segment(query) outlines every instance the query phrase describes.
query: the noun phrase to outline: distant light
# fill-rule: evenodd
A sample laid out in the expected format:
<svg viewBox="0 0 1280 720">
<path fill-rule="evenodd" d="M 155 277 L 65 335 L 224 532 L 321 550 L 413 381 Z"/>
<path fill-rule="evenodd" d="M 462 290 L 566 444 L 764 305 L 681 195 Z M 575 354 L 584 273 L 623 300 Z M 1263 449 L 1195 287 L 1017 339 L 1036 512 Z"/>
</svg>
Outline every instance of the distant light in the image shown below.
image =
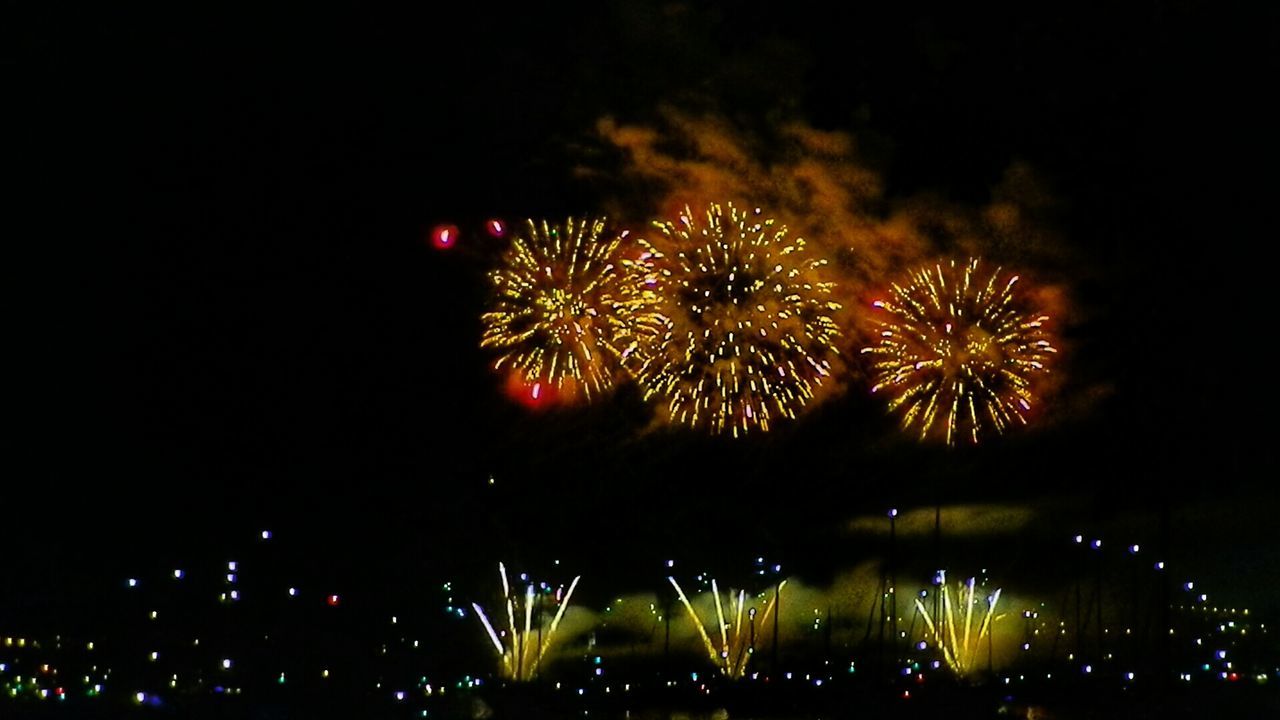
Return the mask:
<svg viewBox="0 0 1280 720">
<path fill-rule="evenodd" d="M 330 594 L 327 599 L 327 604 L 332 607 L 338 606 L 340 602 L 340 597 L 336 594 Z"/>
<path fill-rule="evenodd" d="M 1126 674 L 1126 679 L 1130 681 L 1134 680 L 1135 676 L 1135 672 L 1129 672 L 1127 673 Z"/>
<path fill-rule="evenodd" d="M 397 624 L 397 618 L 396 616 L 392 616 L 391 619 L 391 623 L 393 624 Z"/>
<path fill-rule="evenodd" d="M 223 669 L 230 669 L 232 666 L 232 660 L 228 658 L 224 658 L 221 664 Z"/>
<path fill-rule="evenodd" d="M 1139 544 L 1134 544 L 1130 546 L 1129 550 L 1131 554 L 1136 554 L 1139 552 L 1140 548 Z"/>
<path fill-rule="evenodd" d="M 175 569 L 173 572 L 173 577 L 176 579 L 182 579 L 185 574 L 183 570 L 179 569 Z"/>
<path fill-rule="evenodd" d="M 131 588 L 138 586 L 138 580 L 135 578 L 129 578 L 127 581 L 127 586 Z"/>
<path fill-rule="evenodd" d="M 238 566 L 237 561 L 228 561 L 228 571 L 236 571 Z"/>
<path fill-rule="evenodd" d="M 136 702 L 140 704 L 145 703 L 147 695 L 143 692 L 137 692 L 135 695 Z"/>
<path fill-rule="evenodd" d="M 154 662 L 158 660 L 159 656 L 159 652 L 158 651 L 154 651 L 150 653 L 150 660 Z"/>
<path fill-rule="evenodd" d="M 532 399 L 536 400 L 539 399 L 541 392 L 541 383 L 537 382 L 532 386 L 530 395 Z"/>
<path fill-rule="evenodd" d="M 403 701 L 406 695 L 404 691 L 395 691 L 395 697 L 397 701 Z"/>
<path fill-rule="evenodd" d="M 238 591 L 233 589 L 230 593 L 230 598 L 233 600 L 238 600 L 239 598 Z"/>
<path fill-rule="evenodd" d="M 1095 549 L 1100 549 L 1102 545 L 1102 541 L 1100 539 L 1096 539 L 1092 541 L 1092 547 Z"/>
<path fill-rule="evenodd" d="M 895 508 L 893 508 L 889 510 L 888 515 L 890 518 L 896 518 L 898 514 L 898 510 Z"/>
<path fill-rule="evenodd" d="M 154 620 L 157 619 L 158 615 L 157 611 L 152 610 L 150 614 L 150 619 Z"/>
<path fill-rule="evenodd" d="M 439 249 L 447 249 L 453 247 L 458 242 L 459 236 L 459 231 L 456 225 L 442 224 L 434 227 L 431 232 L 431 241 L 434 246 Z"/>
<path fill-rule="evenodd" d="M 1184 589 L 1188 591 L 1190 591 L 1194 589 L 1194 582 L 1190 581 L 1189 581 L 1184 584 Z"/>
<path fill-rule="evenodd" d="M 1078 534 L 1074 536 L 1074 541 L 1078 544 L 1083 542 L 1083 536 L 1079 534 Z"/>
<path fill-rule="evenodd" d="M 226 577 L 227 583 L 232 583 L 236 582 L 236 577 L 237 577 L 235 573 L 227 573 Z"/>
<path fill-rule="evenodd" d="M 1155 563 L 1154 567 L 1158 570 L 1163 570 L 1166 564 L 1162 561 L 1160 561 Z"/>
<path fill-rule="evenodd" d="M 297 595 L 297 590 L 295 587 L 291 587 L 289 588 L 288 589 L 288 595 L 292 597 Z"/>
<path fill-rule="evenodd" d="M 328 669 L 324 669 L 322 672 L 322 678 L 328 678 L 330 673 Z"/>
<path fill-rule="evenodd" d="M 1087 674 L 1092 672 L 1092 667 L 1090 664 L 1086 664 L 1083 668 L 1083 672 Z"/>
<path fill-rule="evenodd" d="M 670 568 L 674 567 L 674 560 L 669 558 L 666 562 L 666 567 Z"/>
<path fill-rule="evenodd" d="M 922 651 L 928 648 L 927 642 L 922 640 L 917 643 L 917 649 Z"/>
<path fill-rule="evenodd" d="M 261 533 L 261 540 L 270 540 L 273 536 L 271 530 L 263 530 Z"/>
<path fill-rule="evenodd" d="M 497 238 L 501 238 L 505 235 L 507 228 L 505 224 L 501 219 L 495 218 L 490 218 L 485 224 L 488 234 L 492 237 Z"/>
</svg>

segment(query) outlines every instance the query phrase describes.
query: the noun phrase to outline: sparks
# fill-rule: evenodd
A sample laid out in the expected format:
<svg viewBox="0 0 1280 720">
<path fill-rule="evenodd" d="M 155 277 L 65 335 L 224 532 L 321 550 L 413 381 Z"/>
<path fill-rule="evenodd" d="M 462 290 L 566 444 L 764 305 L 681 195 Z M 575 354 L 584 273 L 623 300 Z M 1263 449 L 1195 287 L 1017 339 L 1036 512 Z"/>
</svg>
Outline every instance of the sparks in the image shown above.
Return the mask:
<svg viewBox="0 0 1280 720">
<path fill-rule="evenodd" d="M 716 615 L 716 632 L 708 633 L 707 626 L 698 614 L 677 581 L 669 575 L 668 580 L 673 587 L 697 630 L 709 657 L 722 674 L 731 679 L 738 679 L 745 675 L 747 665 L 766 631 L 771 631 L 770 616 L 776 609 L 780 592 L 787 582 L 783 581 L 775 587 L 774 595 L 765 606 L 763 614 L 757 619 L 757 607 L 747 607 L 748 601 L 745 591 L 729 589 L 729 601 L 730 617 L 726 619 L 724 611 L 725 603 L 722 598 L 715 580 L 711 580 L 711 594 L 714 599 Z M 718 643 L 712 639 L 713 635 L 718 638 Z M 746 623 L 744 627 L 744 611 L 746 615 Z"/>
<path fill-rule="evenodd" d="M 522 385 L 535 388 L 535 396 L 552 394 L 568 400 L 580 394 L 588 401 L 610 389 L 622 372 L 622 359 L 633 352 L 639 337 L 658 333 L 650 260 L 642 258 L 626 235 L 605 235 L 605 219 L 577 221 L 570 217 L 562 226 L 529 221 L 526 232 L 514 238 L 500 268 L 489 273 L 496 291 L 490 310 L 481 317 L 484 329 L 480 346 L 500 352 L 493 367 L 512 371 Z"/>
<path fill-rule="evenodd" d="M 832 371 L 831 360 L 838 354 L 833 341 L 840 333 L 831 315 L 841 307 L 832 298 L 833 283 L 821 281 L 819 273 L 827 261 L 811 255 L 803 238 L 787 238 L 787 229 L 753 213 L 713 204 L 697 219 L 687 206 L 676 222 L 655 222 L 659 235 L 649 247 L 659 270 L 662 333 L 641 347 L 637 377 L 647 399 L 662 398 L 669 421 L 738 437 L 753 429 L 768 431 L 776 418 L 794 418 Z"/>
<path fill-rule="evenodd" d="M 986 600 L 986 609 L 975 636 L 972 632 L 974 608 L 981 598 L 975 599 L 975 579 L 971 577 L 967 582 L 959 584 L 958 598 L 963 604 L 963 621 L 958 620 L 956 610 L 946 583 L 945 570 L 939 574 L 941 581 L 942 609 L 939 618 L 933 618 L 918 596 L 915 600 L 915 604 L 935 645 L 941 649 L 944 661 L 958 677 L 965 677 L 975 672 L 981 649 L 981 642 L 988 634 L 994 632 L 994 622 L 1005 616 L 994 614 L 1002 590 L 997 589 Z M 959 625 L 963 628 L 958 634 Z"/>
<path fill-rule="evenodd" d="M 953 260 L 914 271 L 906 285 L 892 285 L 892 299 L 873 303 L 882 313 L 877 343 L 861 351 L 872 357 L 873 392 L 887 395 L 890 412 L 902 412 L 902 428 L 916 431 L 921 440 L 935 438 L 953 446 L 961 438 L 976 444 L 986 432 L 1003 433 L 1014 425 L 1025 424 L 1034 403 L 1033 382 L 1048 371 L 1047 364 L 1056 351 L 1044 326 L 1048 316 L 1028 311 L 1015 290 L 1019 276 L 1005 276 L 1000 267 L 990 274 L 980 271 L 978 259 L 962 265 Z"/>
<path fill-rule="evenodd" d="M 575 577 L 564 594 L 556 598 L 556 610 L 550 624 L 544 627 L 542 620 L 542 595 L 535 592 L 535 585 L 530 581 L 522 598 L 513 595 L 504 564 L 498 563 L 509 628 L 506 645 L 479 604 L 471 604 L 500 660 L 499 671 L 504 678 L 520 681 L 532 680 L 536 675 L 543 659 L 555 636 L 580 577 Z M 523 625 L 517 625 L 517 618 L 523 615 Z"/>
</svg>

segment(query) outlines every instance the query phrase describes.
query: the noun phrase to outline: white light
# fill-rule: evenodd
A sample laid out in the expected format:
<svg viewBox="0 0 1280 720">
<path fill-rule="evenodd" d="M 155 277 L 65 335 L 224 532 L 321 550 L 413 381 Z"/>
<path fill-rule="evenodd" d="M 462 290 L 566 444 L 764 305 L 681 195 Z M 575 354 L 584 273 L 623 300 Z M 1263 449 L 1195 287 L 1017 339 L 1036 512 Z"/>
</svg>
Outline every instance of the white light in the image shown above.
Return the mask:
<svg viewBox="0 0 1280 720">
<path fill-rule="evenodd" d="M 232 666 L 232 660 L 228 658 L 222 659 L 222 665 L 223 669 L 230 669 Z"/>
<path fill-rule="evenodd" d="M 1137 544 L 1133 544 L 1129 549 L 1131 553 L 1136 554 L 1139 552 L 1140 548 L 1141 547 Z"/>
<path fill-rule="evenodd" d="M 288 590 L 288 595 L 292 597 L 297 595 L 297 589 L 291 586 Z"/>
<path fill-rule="evenodd" d="M 268 540 L 272 538 L 272 532 L 269 530 L 263 530 L 261 533 L 261 540 Z"/>
<path fill-rule="evenodd" d="M 237 561 L 228 561 L 228 571 L 237 571 Z"/>
<path fill-rule="evenodd" d="M 157 660 L 158 660 L 159 654 L 157 651 L 154 651 L 150 653 L 150 658 L 153 662 Z"/>
<path fill-rule="evenodd" d="M 1074 541 L 1077 543 L 1082 543 L 1083 541 L 1083 536 L 1079 534 L 1078 534 L 1074 537 Z"/>
<path fill-rule="evenodd" d="M 403 701 L 405 698 L 405 692 L 401 691 L 397 691 L 395 694 L 396 701 Z"/>
<path fill-rule="evenodd" d="M 184 577 L 184 571 L 180 569 L 175 569 L 173 572 L 173 577 L 176 579 L 180 579 Z"/>
<path fill-rule="evenodd" d="M 139 581 L 135 578 L 129 578 L 127 581 L 127 586 L 131 588 L 136 587 Z"/>
<path fill-rule="evenodd" d="M 144 703 L 146 699 L 146 694 L 143 692 L 138 692 L 135 694 L 135 698 L 138 703 Z"/>
</svg>

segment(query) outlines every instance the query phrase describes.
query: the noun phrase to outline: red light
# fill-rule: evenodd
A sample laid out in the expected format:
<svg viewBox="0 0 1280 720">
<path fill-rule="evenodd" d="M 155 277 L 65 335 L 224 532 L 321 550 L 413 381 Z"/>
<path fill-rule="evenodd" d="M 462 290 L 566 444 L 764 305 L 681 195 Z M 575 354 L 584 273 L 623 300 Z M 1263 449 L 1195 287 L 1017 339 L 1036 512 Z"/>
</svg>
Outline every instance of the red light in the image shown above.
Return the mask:
<svg viewBox="0 0 1280 720">
<path fill-rule="evenodd" d="M 501 238 L 505 236 L 507 229 L 507 227 L 501 219 L 491 218 L 485 223 L 486 229 L 490 236 L 497 238 Z"/>
<path fill-rule="evenodd" d="M 556 406 L 571 398 L 564 395 L 564 390 L 544 380 L 524 379 L 518 371 L 507 376 L 504 389 L 508 398 L 530 410 L 541 410 Z"/>
<path fill-rule="evenodd" d="M 1232 682 L 1238 681 L 1240 677 L 1238 673 L 1232 671 L 1228 676 L 1228 680 Z"/>
<path fill-rule="evenodd" d="M 61 697 L 64 693 L 64 689 L 61 687 L 59 687 L 55 689 L 55 694 Z"/>
<path fill-rule="evenodd" d="M 431 241 L 434 246 L 439 249 L 447 249 L 453 247 L 457 242 L 459 238 L 459 229 L 454 225 L 446 225 L 436 225 L 431 232 Z"/>
<path fill-rule="evenodd" d="M 327 604 L 332 607 L 337 607 L 340 602 L 340 598 L 337 594 L 333 594 L 328 596 L 327 600 Z"/>
</svg>

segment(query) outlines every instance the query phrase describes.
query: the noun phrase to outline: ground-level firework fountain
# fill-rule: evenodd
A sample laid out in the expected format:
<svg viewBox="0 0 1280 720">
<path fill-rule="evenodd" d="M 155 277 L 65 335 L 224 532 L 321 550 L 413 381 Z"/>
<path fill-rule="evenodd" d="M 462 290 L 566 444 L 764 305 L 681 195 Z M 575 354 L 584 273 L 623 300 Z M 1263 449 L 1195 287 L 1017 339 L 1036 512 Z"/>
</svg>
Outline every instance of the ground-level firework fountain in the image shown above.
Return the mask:
<svg viewBox="0 0 1280 720">
<path fill-rule="evenodd" d="M 728 595 L 730 615 L 726 618 L 724 610 L 725 605 L 715 580 L 711 581 L 711 593 L 714 599 L 716 612 L 717 632 L 708 634 L 706 625 L 697 613 L 682 589 L 673 577 L 668 578 L 699 633 L 709 657 L 724 676 L 733 679 L 741 678 L 760 641 L 769 627 L 770 618 L 776 613 L 780 592 L 786 581 L 777 584 L 772 598 L 766 603 L 763 613 L 759 613 L 756 607 L 747 607 L 748 600 L 744 590 L 739 590 L 735 596 L 732 588 Z M 718 645 L 712 638 L 713 634 L 718 637 Z"/>
<path fill-rule="evenodd" d="M 499 567 L 509 628 L 509 632 L 500 634 L 494 627 L 478 603 L 471 604 L 500 658 L 499 672 L 503 678 L 520 681 L 528 681 L 536 676 L 544 657 L 554 638 L 580 577 L 575 577 L 566 591 L 561 594 L 558 590 L 550 601 L 556 606 L 556 611 L 549 625 L 544 628 L 542 617 L 542 594 L 537 592 L 533 583 L 528 583 L 523 597 L 513 596 L 504 564 L 499 563 Z M 523 625 L 517 625 L 517 618 L 523 615 Z"/>
<path fill-rule="evenodd" d="M 994 622 L 1003 617 L 994 614 L 1002 591 L 998 588 L 986 600 L 986 606 L 975 635 L 973 631 L 974 607 L 982 598 L 975 598 L 975 579 L 971 577 L 968 581 L 959 584 L 957 595 L 963 606 L 958 614 L 947 587 L 945 571 L 939 571 L 942 606 L 937 618 L 933 617 L 918 597 L 914 603 L 948 666 L 956 675 L 963 678 L 972 675 L 977 669 L 984 638 L 988 639 L 994 632 Z"/>
</svg>

